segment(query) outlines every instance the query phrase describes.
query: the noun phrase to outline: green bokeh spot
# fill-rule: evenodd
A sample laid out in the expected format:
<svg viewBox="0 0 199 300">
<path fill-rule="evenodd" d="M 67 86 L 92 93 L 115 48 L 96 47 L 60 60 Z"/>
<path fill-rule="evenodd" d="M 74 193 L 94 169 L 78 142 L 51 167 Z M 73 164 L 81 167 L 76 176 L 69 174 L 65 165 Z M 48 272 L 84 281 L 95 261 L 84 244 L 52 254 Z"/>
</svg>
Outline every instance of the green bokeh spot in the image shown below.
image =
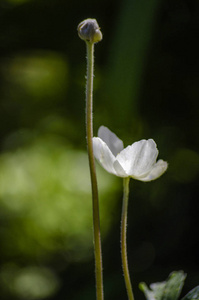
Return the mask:
<svg viewBox="0 0 199 300">
<path fill-rule="evenodd" d="M 3 256 L 11 258 L 18 255 L 28 258 L 47 259 L 59 252 L 65 253 L 65 259 L 69 261 L 87 259 L 93 252 L 93 247 L 91 191 L 90 176 L 88 166 L 88 160 L 86 152 L 76 150 L 54 138 L 48 138 L 39 140 L 30 146 L 21 148 L 16 151 L 1 155 L 0 160 L 0 206 L 2 218 L 2 229 L 5 239 L 1 243 L 2 247 L 1 251 Z M 100 205 L 102 237 L 105 237 L 112 223 L 117 187 L 116 183 L 117 179 L 104 171 L 102 168 L 98 168 L 98 180 L 100 191 Z"/>
</svg>

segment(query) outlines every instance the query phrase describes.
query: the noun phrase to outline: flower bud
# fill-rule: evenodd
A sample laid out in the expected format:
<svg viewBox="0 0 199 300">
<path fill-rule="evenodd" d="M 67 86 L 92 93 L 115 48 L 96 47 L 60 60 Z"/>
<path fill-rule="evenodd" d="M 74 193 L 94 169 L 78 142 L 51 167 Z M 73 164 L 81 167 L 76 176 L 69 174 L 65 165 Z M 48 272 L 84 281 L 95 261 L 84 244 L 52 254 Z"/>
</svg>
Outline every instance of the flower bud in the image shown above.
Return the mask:
<svg viewBox="0 0 199 300">
<path fill-rule="evenodd" d="M 77 30 L 78 28 L 78 34 L 81 39 L 88 42 L 92 43 L 96 43 L 102 40 L 102 34 L 100 30 L 99 26 L 96 20 L 94 19 L 86 19 L 79 24 Z"/>
</svg>

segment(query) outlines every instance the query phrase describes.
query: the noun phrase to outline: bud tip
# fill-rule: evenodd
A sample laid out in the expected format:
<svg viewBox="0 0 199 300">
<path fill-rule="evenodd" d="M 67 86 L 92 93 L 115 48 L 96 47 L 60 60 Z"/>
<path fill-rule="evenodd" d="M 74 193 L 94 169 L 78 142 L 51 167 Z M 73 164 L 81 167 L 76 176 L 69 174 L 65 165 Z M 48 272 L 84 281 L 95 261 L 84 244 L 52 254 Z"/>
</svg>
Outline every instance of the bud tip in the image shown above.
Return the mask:
<svg viewBox="0 0 199 300">
<path fill-rule="evenodd" d="M 87 19 L 86 19 L 79 24 L 77 30 L 78 30 L 78 34 L 81 39 L 87 42 L 94 43 L 96 43 L 102 40 L 102 34 L 100 30 L 99 26 L 96 20 L 97 19 L 93 19 L 89 18 Z"/>
</svg>

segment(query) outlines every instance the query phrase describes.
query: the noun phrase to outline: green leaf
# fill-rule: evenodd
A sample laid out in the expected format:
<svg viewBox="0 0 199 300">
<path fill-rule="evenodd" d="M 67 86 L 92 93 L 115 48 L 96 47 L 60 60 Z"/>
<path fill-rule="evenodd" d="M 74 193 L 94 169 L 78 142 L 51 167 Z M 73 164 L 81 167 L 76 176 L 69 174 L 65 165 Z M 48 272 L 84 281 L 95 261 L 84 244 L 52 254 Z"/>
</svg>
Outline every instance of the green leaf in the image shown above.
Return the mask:
<svg viewBox="0 0 199 300">
<path fill-rule="evenodd" d="M 145 283 L 140 283 L 139 287 L 144 293 L 147 300 L 177 300 L 179 296 L 183 286 L 186 275 L 183 271 L 179 271 L 175 272 L 172 272 L 169 276 L 167 280 L 163 282 L 155 283 L 151 284 L 149 289 Z"/>
<path fill-rule="evenodd" d="M 190 300 L 195 299 L 199 300 L 199 286 L 197 286 L 189 292 L 187 293 L 189 294 L 184 295 L 186 296 L 181 299 L 183 300 Z"/>
<path fill-rule="evenodd" d="M 140 283 L 139 285 L 140 291 L 141 289 L 144 293 L 147 300 L 160 300 L 162 296 L 166 282 L 161 282 L 159 283 L 154 283 L 150 285 L 151 290 L 149 289 L 145 283 Z"/>
<path fill-rule="evenodd" d="M 186 276 L 183 271 L 177 271 L 179 272 L 174 272 L 170 274 L 165 286 L 164 293 L 162 300 L 174 300 L 178 299 L 179 296 L 181 292 L 182 288 L 183 287 Z"/>
</svg>

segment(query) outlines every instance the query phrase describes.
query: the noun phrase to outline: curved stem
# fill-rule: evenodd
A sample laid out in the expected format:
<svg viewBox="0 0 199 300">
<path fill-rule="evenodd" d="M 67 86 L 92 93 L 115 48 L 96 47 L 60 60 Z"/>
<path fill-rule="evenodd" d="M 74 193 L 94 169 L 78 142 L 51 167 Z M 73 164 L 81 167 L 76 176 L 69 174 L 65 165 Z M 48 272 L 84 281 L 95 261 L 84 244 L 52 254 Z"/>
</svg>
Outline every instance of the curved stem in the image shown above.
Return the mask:
<svg viewBox="0 0 199 300">
<path fill-rule="evenodd" d="M 127 229 L 127 215 L 128 207 L 129 187 L 129 183 L 130 179 L 129 177 L 123 179 L 123 204 L 122 208 L 121 225 L 121 249 L 122 265 L 124 274 L 124 278 L 127 292 L 129 300 L 134 300 L 134 299 L 131 282 L 129 272 L 128 266 L 127 251 L 126 235 Z"/>
<path fill-rule="evenodd" d="M 90 170 L 92 190 L 93 217 L 94 244 L 95 262 L 96 289 L 97 300 L 103 300 L 103 284 L 102 263 L 101 239 L 100 232 L 100 223 L 99 210 L 98 191 L 96 173 L 94 156 L 93 151 L 93 143 L 92 145 L 93 131 L 92 111 L 93 101 L 93 90 L 94 56 L 94 43 L 86 42 L 87 48 L 87 72 L 86 95 L 86 121 L 87 143 L 88 153 Z"/>
</svg>

